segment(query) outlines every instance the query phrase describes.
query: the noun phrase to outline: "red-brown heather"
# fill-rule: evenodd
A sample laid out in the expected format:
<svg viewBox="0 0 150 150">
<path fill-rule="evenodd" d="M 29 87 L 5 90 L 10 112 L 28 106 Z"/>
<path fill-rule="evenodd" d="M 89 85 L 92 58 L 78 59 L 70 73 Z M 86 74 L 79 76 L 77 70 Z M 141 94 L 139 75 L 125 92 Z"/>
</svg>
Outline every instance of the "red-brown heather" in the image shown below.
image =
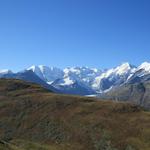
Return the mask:
<svg viewBox="0 0 150 150">
<path fill-rule="evenodd" d="M 0 150 L 149 150 L 150 146 L 150 111 L 144 111 L 141 107 L 128 103 L 107 101 L 103 101 L 99 99 L 75 96 L 56 94 L 42 88 L 41 86 L 18 80 L 6 79 L 0 79 Z"/>
</svg>

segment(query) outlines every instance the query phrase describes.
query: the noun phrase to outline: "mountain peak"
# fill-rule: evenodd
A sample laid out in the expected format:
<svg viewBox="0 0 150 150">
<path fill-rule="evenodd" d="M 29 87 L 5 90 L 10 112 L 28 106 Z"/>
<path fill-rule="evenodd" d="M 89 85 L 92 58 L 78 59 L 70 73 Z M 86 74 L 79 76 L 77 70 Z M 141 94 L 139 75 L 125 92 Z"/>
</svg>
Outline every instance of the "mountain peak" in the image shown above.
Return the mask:
<svg viewBox="0 0 150 150">
<path fill-rule="evenodd" d="M 135 68 L 135 67 L 127 62 L 126 63 L 122 63 L 122 64 L 115 68 L 113 68 L 109 70 L 107 70 L 107 73 L 108 75 L 113 74 L 121 75 L 131 72 L 129 71 L 133 71 L 131 70 Z"/>
<path fill-rule="evenodd" d="M 132 65 L 127 62 L 123 63 L 118 67 L 123 68 L 133 68 L 133 65 Z"/>
<path fill-rule="evenodd" d="M 123 73 L 128 73 L 130 71 L 135 68 L 135 67 L 127 62 L 126 62 L 124 63 L 123 63 L 119 66 L 115 68 L 115 72 L 120 75 L 125 74 Z"/>
<path fill-rule="evenodd" d="M 39 67 L 35 65 L 32 65 L 32 66 L 26 69 L 27 70 L 32 70 L 33 72 L 38 69 L 39 69 Z"/>
<path fill-rule="evenodd" d="M 138 70 L 141 70 L 142 69 L 146 71 L 146 72 L 150 72 L 150 63 L 149 62 L 145 62 L 141 64 L 138 68 Z"/>
<path fill-rule="evenodd" d="M 0 74 L 5 74 L 12 73 L 12 71 L 8 69 L 2 69 L 4 70 L 0 70 Z"/>
</svg>

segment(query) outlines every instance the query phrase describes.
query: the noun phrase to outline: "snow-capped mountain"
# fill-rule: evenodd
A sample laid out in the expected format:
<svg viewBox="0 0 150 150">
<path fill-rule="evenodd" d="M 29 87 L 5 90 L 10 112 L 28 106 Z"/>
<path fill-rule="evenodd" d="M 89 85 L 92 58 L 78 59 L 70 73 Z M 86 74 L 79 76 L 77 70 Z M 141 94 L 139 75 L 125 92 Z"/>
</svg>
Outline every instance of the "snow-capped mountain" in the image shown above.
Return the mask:
<svg viewBox="0 0 150 150">
<path fill-rule="evenodd" d="M 14 73 L 10 70 L 6 69 L 2 70 L 0 70 L 0 77 L 1 77 L 6 74 L 10 74 Z"/>
<path fill-rule="evenodd" d="M 130 76 L 132 76 L 136 70 L 136 67 L 133 66 L 128 63 L 123 63 L 123 64 L 115 68 L 110 69 L 105 72 L 104 72 L 99 76 L 96 77 L 92 85 L 92 88 L 96 90 L 98 92 L 103 92 L 108 90 L 114 87 L 115 86 L 123 84 Z"/>
<path fill-rule="evenodd" d="M 25 70 L 31 70 L 38 76 L 43 80 L 49 84 L 50 84 L 56 80 L 57 79 L 62 78 L 64 74 L 62 70 L 58 68 L 54 67 L 50 67 L 41 65 L 37 66 L 32 66 Z"/>
<path fill-rule="evenodd" d="M 127 82 L 128 83 L 136 83 L 148 80 L 150 79 L 150 63 L 146 62 L 143 63 L 138 67 L 137 68 L 134 73 L 135 74 L 130 75 L 130 77 Z"/>
<path fill-rule="evenodd" d="M 140 72 L 139 76 L 143 76 L 149 74 L 150 74 L 150 63 L 146 62 L 143 63 L 138 67 L 136 71 Z"/>
<path fill-rule="evenodd" d="M 101 70 L 96 68 L 80 67 L 69 67 L 64 69 L 60 69 L 55 67 L 50 67 L 41 65 L 39 66 L 32 66 L 24 70 L 27 71 L 31 71 L 37 76 L 44 82 L 54 87 L 63 93 L 72 94 L 76 94 L 81 95 L 86 94 L 84 95 L 93 94 L 107 92 L 115 87 L 119 86 L 133 82 L 139 82 L 142 80 L 149 80 L 150 78 L 150 63 L 146 62 L 145 62 L 140 65 L 140 66 L 136 67 L 128 63 L 124 63 L 114 68 L 106 70 Z M 13 74 L 10 70 L 3 70 L 1 71 L 0 72 L 0 77 L 4 77 L 9 76 L 10 78 L 12 73 Z"/>
<path fill-rule="evenodd" d="M 73 81 L 79 81 L 77 82 L 82 83 L 86 85 L 87 86 L 91 86 L 91 83 L 94 81 L 95 77 L 96 77 L 102 73 L 102 71 L 98 69 L 94 68 L 82 67 L 73 67 L 71 68 L 66 68 L 63 70 L 64 74 L 64 79 L 68 79 L 68 78 Z"/>
<path fill-rule="evenodd" d="M 87 94 L 92 94 L 93 92 L 92 88 L 91 90 L 91 85 L 95 78 L 97 76 L 101 74 L 101 71 L 95 68 L 81 67 L 69 67 L 62 70 L 58 68 L 54 67 L 49 67 L 41 65 L 39 66 L 32 66 L 25 70 L 30 70 L 34 72 L 36 75 L 49 84 L 53 86 L 61 91 L 63 91 L 63 93 L 67 93 L 71 94 L 82 93 L 82 96 L 87 90 Z M 66 89 L 69 92 L 65 92 Z"/>
<path fill-rule="evenodd" d="M 43 80 L 36 75 L 33 71 L 29 70 L 23 70 L 25 71 L 21 71 L 16 73 L 8 72 L 0 76 L 0 78 L 14 79 L 18 79 L 23 80 L 28 82 L 32 82 L 38 84 L 51 91 L 59 93 L 61 92 L 59 91 L 52 86 L 48 84 Z"/>
<path fill-rule="evenodd" d="M 146 62 L 143 63 L 136 69 L 141 70 L 141 69 L 144 70 L 146 72 L 150 73 L 150 63 Z"/>
<path fill-rule="evenodd" d="M 104 92 L 99 95 L 96 95 L 102 98 L 107 99 L 121 101 L 128 101 L 141 106 L 147 109 L 150 109 L 150 63 L 146 62 L 144 62 L 131 73 L 127 79 L 127 81 L 122 84 L 118 86 L 113 87 L 113 88 L 106 92 Z"/>
<path fill-rule="evenodd" d="M 91 85 L 97 75 L 101 74 L 101 71 L 97 69 L 93 68 L 83 67 L 72 67 L 70 68 L 66 68 L 63 70 L 64 74 L 64 76 L 63 77 L 59 79 L 54 81 L 51 85 L 58 89 L 63 91 L 63 93 L 67 91 L 67 93 L 72 94 L 76 94 L 83 95 L 92 94 L 96 92 L 91 88 Z"/>
</svg>

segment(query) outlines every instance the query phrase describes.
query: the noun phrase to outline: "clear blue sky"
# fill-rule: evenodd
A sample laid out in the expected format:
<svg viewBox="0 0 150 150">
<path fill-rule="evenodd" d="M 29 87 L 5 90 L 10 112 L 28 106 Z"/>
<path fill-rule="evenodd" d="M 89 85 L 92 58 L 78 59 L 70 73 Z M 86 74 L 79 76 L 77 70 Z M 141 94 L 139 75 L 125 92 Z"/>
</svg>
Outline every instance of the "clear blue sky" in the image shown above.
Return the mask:
<svg viewBox="0 0 150 150">
<path fill-rule="evenodd" d="M 150 0 L 0 0 L 0 69 L 9 68 L 13 70 L 20 70 L 33 64 L 37 65 L 41 64 L 60 67 L 63 68 L 67 66 L 85 66 L 103 68 L 111 68 L 123 62 L 129 62 L 138 66 L 141 62 L 150 60 Z"/>
</svg>

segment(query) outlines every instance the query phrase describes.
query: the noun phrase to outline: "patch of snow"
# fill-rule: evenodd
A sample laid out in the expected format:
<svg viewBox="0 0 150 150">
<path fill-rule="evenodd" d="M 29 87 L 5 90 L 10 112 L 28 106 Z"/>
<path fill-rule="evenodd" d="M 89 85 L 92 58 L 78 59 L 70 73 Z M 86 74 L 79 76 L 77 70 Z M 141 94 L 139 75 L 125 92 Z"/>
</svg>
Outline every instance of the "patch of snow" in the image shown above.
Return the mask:
<svg viewBox="0 0 150 150">
<path fill-rule="evenodd" d="M 0 74 L 5 74 L 12 73 L 12 71 L 7 69 L 2 69 L 4 70 L 0 70 Z"/>
<path fill-rule="evenodd" d="M 72 85 L 74 83 L 73 80 L 72 80 L 68 77 L 63 79 L 64 83 L 59 84 L 63 86 L 69 85 Z"/>
<path fill-rule="evenodd" d="M 150 63 L 146 62 L 142 63 L 138 68 L 138 70 L 141 70 L 142 69 L 146 71 L 146 72 L 150 72 Z"/>
<path fill-rule="evenodd" d="M 97 95 L 84 95 L 87 97 L 97 97 Z"/>
<path fill-rule="evenodd" d="M 47 84 L 51 85 L 53 82 L 52 80 L 51 82 L 47 82 Z"/>
</svg>

